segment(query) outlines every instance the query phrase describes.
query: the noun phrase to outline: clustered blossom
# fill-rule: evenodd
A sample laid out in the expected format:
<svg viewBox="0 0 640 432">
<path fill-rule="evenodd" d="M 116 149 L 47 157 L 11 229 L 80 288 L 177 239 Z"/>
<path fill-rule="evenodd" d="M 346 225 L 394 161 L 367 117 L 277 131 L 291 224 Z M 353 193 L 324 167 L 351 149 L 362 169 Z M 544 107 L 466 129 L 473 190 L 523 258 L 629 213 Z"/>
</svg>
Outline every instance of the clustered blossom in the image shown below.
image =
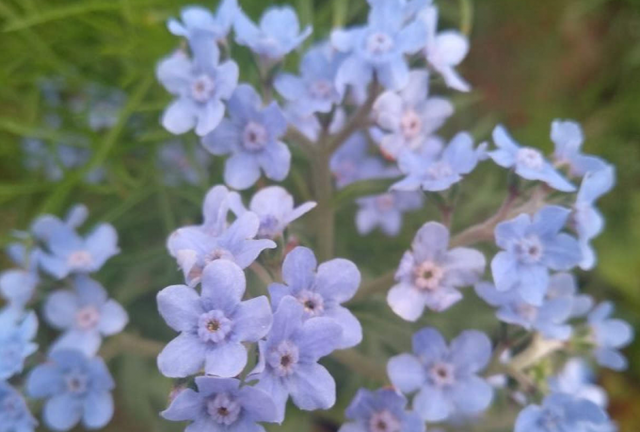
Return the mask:
<svg viewBox="0 0 640 432">
<path fill-rule="evenodd" d="M 128 314 L 119 303 L 111 299 L 101 284 L 90 278 L 88 274 L 98 271 L 107 260 L 119 252 L 116 231 L 111 225 L 101 224 L 85 237 L 75 231 L 86 221 L 88 210 L 82 204 L 72 208 L 63 220 L 51 215 L 40 216 L 32 224 L 29 231 L 16 232 L 16 242 L 8 245 L 7 254 L 18 267 L 0 273 L 0 295 L 6 304 L 0 311 L 0 432 L 33 432 L 38 424 L 30 412 L 19 387 L 12 387 L 9 380 L 20 377 L 29 367 L 26 361 L 38 351 L 39 346 L 34 341 L 39 325 L 37 314 L 29 309 L 44 282 L 55 284 L 64 279 L 73 288 L 54 290 L 46 296 L 42 310 L 43 321 L 53 328 L 63 332 L 48 348 L 48 360 L 27 372 L 24 391 L 30 399 L 46 399 L 43 409 L 43 424 L 51 430 L 68 431 L 81 422 L 87 429 L 103 428 L 112 419 L 114 407 L 111 392 L 115 385 L 104 362 L 96 355 L 104 337 L 111 336 L 122 331 L 128 322 Z"/>
</svg>

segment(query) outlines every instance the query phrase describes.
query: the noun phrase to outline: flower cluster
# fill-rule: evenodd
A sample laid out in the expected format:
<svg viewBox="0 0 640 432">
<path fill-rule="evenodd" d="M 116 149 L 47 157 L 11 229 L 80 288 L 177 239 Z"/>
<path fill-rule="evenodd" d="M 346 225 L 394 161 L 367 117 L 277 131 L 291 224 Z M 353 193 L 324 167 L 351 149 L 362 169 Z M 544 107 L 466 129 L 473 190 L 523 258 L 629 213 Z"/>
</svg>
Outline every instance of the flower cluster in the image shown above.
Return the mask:
<svg viewBox="0 0 640 432">
<path fill-rule="evenodd" d="M 627 366 L 621 351 L 634 336 L 628 323 L 611 317 L 612 305 L 606 302 L 594 307 L 594 299 L 580 292 L 573 269 L 591 270 L 598 262 L 591 243 L 605 225 L 595 202 L 615 185 L 615 169 L 605 160 L 581 153 L 584 136 L 578 122 L 553 120 L 550 135 L 556 149 L 548 159 L 539 149 L 518 144 L 500 124 L 493 130 L 491 146 L 463 130 L 445 138 L 441 128 L 454 113 L 454 103 L 436 94 L 441 85 L 464 93 L 472 88 L 456 70 L 470 49 L 466 36 L 458 31 L 438 29 L 438 7 L 428 0 L 369 0 L 367 23 L 336 29 L 301 55 L 300 74 L 282 71 L 283 59 L 310 36 L 312 28 L 302 28 L 292 7 L 268 7 L 256 25 L 235 0 L 223 0 L 215 14 L 200 7 L 185 8 L 180 21 L 170 20 L 168 29 L 188 42 L 157 65 L 157 78 L 175 98 L 162 115 L 162 125 L 174 135 L 194 130 L 206 152 L 227 156 L 223 175 L 225 184 L 212 187 L 203 201 L 203 224 L 176 229 L 166 244 L 183 273 L 185 284 L 167 287 L 158 294 L 159 313 L 179 335 L 158 356 L 158 369 L 169 378 L 194 378 L 195 387 L 180 390 L 163 415 L 168 420 L 193 422 L 188 430 L 262 430 L 258 422 L 283 422 L 288 398 L 302 410 L 329 409 L 336 401 L 336 382 L 318 361 L 338 349 L 354 348 L 364 338 L 361 323 L 344 304 L 355 296 L 362 275 L 351 261 L 333 258 L 334 212 L 355 195 L 357 232 L 366 236 L 378 227 L 389 237 L 401 234 L 404 214 L 422 209 L 425 199 L 441 214 L 441 221 L 424 220 L 395 272 L 381 277 L 390 309 L 403 320 L 417 322 L 427 314 L 444 313 L 463 300 L 466 287 L 496 310 L 497 320 L 517 327 L 518 339 L 505 336 L 493 340 L 479 330 L 464 330 L 448 344 L 438 330 L 429 326 L 413 334 L 413 352 L 392 356 L 386 367 L 393 388 L 359 391 L 347 410 L 343 432 L 425 431 L 425 423 L 479 421 L 499 391 L 526 405 L 515 422 L 515 432 L 607 431 L 616 429 L 598 400 L 569 379 L 571 363 L 563 364 L 568 354 L 582 358 L 591 352 L 598 364 L 620 371 Z M 504 203 L 491 218 L 456 233 L 451 227 L 462 185 L 482 162 L 506 169 L 509 188 Z M 291 150 L 309 160 L 314 200 L 295 208 L 293 196 L 281 186 L 266 186 L 267 180 L 282 182 L 293 171 Z M 318 265 L 314 252 L 289 233 L 289 224 L 318 205 L 314 239 L 325 262 Z M 251 50 L 260 80 L 259 87 L 239 82 L 238 65 L 229 57 L 232 28 L 236 43 Z M 530 371 L 547 357 L 556 360 L 558 374 L 548 382 Z M 268 287 L 269 299 L 248 289 L 244 270 L 250 270 Z M 256 186 L 255 193 L 246 208 L 240 192 Z M 304 196 L 309 193 L 298 172 L 292 180 Z M 247 350 L 257 344 L 258 360 L 253 365 Z"/>
<path fill-rule="evenodd" d="M 89 429 L 103 428 L 113 416 L 114 405 L 111 393 L 114 387 L 114 382 L 103 360 L 96 355 L 104 338 L 122 332 L 128 321 L 128 314 L 119 303 L 109 298 L 101 284 L 88 275 L 100 269 L 107 260 L 119 252 L 115 228 L 108 224 L 100 224 L 85 236 L 76 232 L 89 215 L 86 207 L 79 205 L 72 208 L 63 220 L 51 215 L 41 216 L 34 221 L 28 232 L 16 232 L 18 241 L 9 245 L 6 252 L 17 267 L 0 273 L 0 294 L 6 304 L 0 312 L 0 431 L 34 431 L 38 423 L 30 413 L 19 389 L 10 383 L 21 383 L 20 376 L 27 367 L 27 361 L 40 348 L 34 341 L 40 320 L 30 306 L 38 300 L 44 300 L 42 318 L 46 324 L 61 333 L 48 349 L 46 362 L 29 369 L 23 389 L 30 399 L 46 399 L 43 409 L 43 423 L 52 430 L 66 431 L 81 423 Z M 50 289 L 62 283 L 72 288 Z"/>
</svg>

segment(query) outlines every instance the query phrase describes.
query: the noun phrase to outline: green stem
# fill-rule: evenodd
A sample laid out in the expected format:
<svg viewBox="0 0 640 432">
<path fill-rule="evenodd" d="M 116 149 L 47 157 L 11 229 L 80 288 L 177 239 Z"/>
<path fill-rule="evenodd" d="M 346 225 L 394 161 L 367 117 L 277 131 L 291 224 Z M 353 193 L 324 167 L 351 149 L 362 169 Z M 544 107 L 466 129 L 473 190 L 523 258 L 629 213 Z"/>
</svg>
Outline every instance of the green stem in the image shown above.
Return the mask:
<svg viewBox="0 0 640 432">
<path fill-rule="evenodd" d="M 312 162 L 312 172 L 315 197 L 318 205 L 316 212 L 316 239 L 318 247 L 318 254 L 321 261 L 324 261 L 333 258 L 334 254 L 335 226 L 335 209 L 333 201 L 333 183 L 329 163 L 331 153 L 325 146 L 316 153 L 315 158 Z"/>
</svg>

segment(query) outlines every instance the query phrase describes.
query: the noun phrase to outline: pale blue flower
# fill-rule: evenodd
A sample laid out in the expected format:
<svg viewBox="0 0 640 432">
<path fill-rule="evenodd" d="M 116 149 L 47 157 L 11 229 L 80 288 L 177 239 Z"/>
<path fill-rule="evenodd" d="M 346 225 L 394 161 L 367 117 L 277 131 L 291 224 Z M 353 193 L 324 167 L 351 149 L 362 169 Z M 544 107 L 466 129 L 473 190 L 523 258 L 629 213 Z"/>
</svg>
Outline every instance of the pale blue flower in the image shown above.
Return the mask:
<svg viewBox="0 0 640 432">
<path fill-rule="evenodd" d="M 525 179 L 541 181 L 545 183 L 550 187 L 565 192 L 573 192 L 577 189 L 560 174 L 555 170 L 551 164 L 547 161 L 539 150 L 531 147 L 521 147 L 513 139 L 502 125 L 497 125 L 493 131 L 493 139 L 497 149 L 488 153 L 495 163 L 505 168 L 513 168 L 516 174 Z"/>
<path fill-rule="evenodd" d="M 413 152 L 402 152 L 398 162 L 400 170 L 407 176 L 390 187 L 394 190 L 411 191 L 422 189 L 426 191 L 436 192 L 449 189 L 452 185 L 462 180 L 464 176 L 470 173 L 484 157 L 486 144 L 482 144 L 476 148 L 473 147 L 474 143 L 472 136 L 465 132 L 459 132 L 439 154 L 433 152 L 437 147 L 433 145 L 425 145 L 419 153 Z"/>
<path fill-rule="evenodd" d="M 409 78 L 409 68 L 405 55 L 415 54 L 425 46 L 427 36 L 425 27 L 422 21 L 417 20 L 405 25 L 404 7 L 400 1 L 391 0 L 389 1 L 378 1 L 373 4 L 370 11 L 367 25 L 352 28 L 344 30 L 334 30 L 331 36 L 331 42 L 335 49 L 349 55 L 341 65 L 336 77 L 336 88 L 343 95 L 347 86 L 350 85 L 362 92 L 373 79 L 375 74 L 377 80 L 386 88 L 390 90 L 399 90 L 407 85 Z"/>
<path fill-rule="evenodd" d="M 242 372 L 247 362 L 247 351 L 243 342 L 256 342 L 265 336 L 271 327 L 272 319 L 271 309 L 267 297 L 261 296 L 245 301 L 241 301 L 246 289 L 246 280 L 242 269 L 232 262 L 225 260 L 217 260 L 206 266 L 203 272 L 201 296 L 193 288 L 183 285 L 176 285 L 165 288 L 157 296 L 158 310 L 169 326 L 181 333 L 163 349 L 158 358 L 158 366 L 163 375 L 175 378 L 181 378 L 196 374 L 203 368 L 206 374 L 232 378 Z"/>
<path fill-rule="evenodd" d="M 588 400 L 605 409 L 609 401 L 606 391 L 601 387 L 595 384 L 595 376 L 592 369 L 584 359 L 576 357 L 568 360 L 559 373 L 548 380 L 550 388 L 552 392 L 563 393 L 575 396 L 575 397 Z"/>
<path fill-rule="evenodd" d="M 99 357 L 88 358 L 78 351 L 70 350 L 57 350 L 50 353 L 48 360 L 31 371 L 27 379 L 26 390 L 29 397 L 36 399 L 46 399 L 43 411 L 43 419 L 46 426 L 51 429 L 58 431 L 68 431 L 81 422 L 86 429 L 99 429 L 105 426 L 111 420 L 114 410 L 114 406 L 111 390 L 116 386 L 103 360 Z"/>
<path fill-rule="evenodd" d="M 182 422 L 187 421 L 191 423 L 185 431 L 192 432 L 262 432 L 266 430 L 256 422 L 276 422 L 276 410 L 270 395 L 256 388 L 249 386 L 240 387 L 240 381 L 236 379 L 225 379 L 206 376 L 201 376 L 194 379 L 198 390 L 186 389 L 182 390 L 171 403 L 167 409 L 161 413 L 162 417 L 168 420 Z"/>
<path fill-rule="evenodd" d="M 8 384 L 0 380 L 0 432 L 33 432 L 38 423 L 31 414 L 21 394 Z"/>
<path fill-rule="evenodd" d="M 6 301 L 6 306 L 0 310 L 0 313 L 12 313 L 20 317 L 24 312 L 25 307 L 32 299 L 39 281 L 37 274 L 23 269 L 12 269 L 0 273 L 0 297 Z"/>
<path fill-rule="evenodd" d="M 524 300 L 535 306 L 541 305 L 548 289 L 549 279 L 549 270 L 564 271 L 571 269 L 581 261 L 582 255 L 578 241 L 571 236 L 561 231 L 566 224 L 570 215 L 570 210 L 557 206 L 545 206 L 532 217 L 527 214 L 522 214 L 511 220 L 502 222 L 496 226 L 495 237 L 497 245 L 503 249 L 493 259 L 491 265 L 495 285 L 499 291 L 518 290 Z"/>
<path fill-rule="evenodd" d="M 203 136 L 211 132 L 220 124 L 225 112 L 225 107 L 222 101 L 230 98 L 238 83 L 239 69 L 235 62 L 228 60 L 219 65 L 219 49 L 212 43 L 205 58 L 190 60 L 185 53 L 179 51 L 161 61 L 158 65 L 156 73 L 158 79 L 169 93 L 177 97 L 163 113 L 162 124 L 170 132 L 174 134 L 182 134 L 194 128 L 197 135 Z"/>
<path fill-rule="evenodd" d="M 170 186 L 178 186 L 185 183 L 195 185 L 202 183 L 207 179 L 202 178 L 206 175 L 211 161 L 210 155 L 199 146 L 193 150 L 193 154 L 189 153 L 189 148 L 179 141 L 169 141 L 161 146 L 157 158 L 157 164 L 162 176 L 164 183 Z"/>
<path fill-rule="evenodd" d="M 551 299 L 545 299 L 541 305 L 537 306 L 532 305 L 523 299 L 518 291 L 514 290 L 506 291 L 498 291 L 492 283 L 483 282 L 476 285 L 475 289 L 477 294 L 490 305 L 497 308 L 496 316 L 499 320 L 506 323 L 520 326 L 529 331 L 535 330 L 539 332 L 547 339 L 567 341 L 572 333 L 572 327 L 566 323 L 570 317 L 573 305 L 572 299 L 568 297 L 559 297 Z"/>
<path fill-rule="evenodd" d="M 199 6 L 189 6 L 182 9 L 180 13 L 181 21 L 172 18 L 167 23 L 167 27 L 172 34 L 186 38 L 191 42 L 195 39 L 200 38 L 208 39 L 214 42 L 226 38 L 232 27 L 236 14 L 239 11 L 238 0 L 222 0 L 219 5 L 215 16 L 209 9 Z"/>
<path fill-rule="evenodd" d="M 375 391 L 360 389 L 346 410 L 345 415 L 351 422 L 344 424 L 338 431 L 340 432 L 425 432 L 425 425 L 421 418 L 415 413 L 407 410 L 407 399 L 393 389 L 383 388 Z"/>
<path fill-rule="evenodd" d="M 304 306 L 295 297 L 287 296 L 282 299 L 273 316 L 273 325 L 267 339 L 259 343 L 260 353 L 259 362 L 249 376 L 251 380 L 259 380 L 256 387 L 268 393 L 276 404 L 277 422 L 283 422 L 285 415 L 286 403 L 290 395 L 296 407 L 307 411 L 331 408 L 336 402 L 336 385 L 334 379 L 326 369 L 317 363 L 319 359 L 334 351 L 341 340 L 342 329 L 333 319 L 326 317 L 314 317 L 305 320 Z"/>
<path fill-rule="evenodd" d="M 583 131 L 579 123 L 572 121 L 553 120 L 551 127 L 551 138 L 555 145 L 555 150 L 553 156 L 554 161 L 557 166 L 568 166 L 570 175 L 580 177 L 584 176 L 587 172 L 597 171 L 606 167 L 607 165 L 605 161 L 598 157 L 583 154 L 580 152 L 584 139 Z"/>
<path fill-rule="evenodd" d="M 631 343 L 634 337 L 634 329 L 624 320 L 609 318 L 613 312 L 613 304 L 610 302 L 603 302 L 588 314 L 588 323 L 591 331 L 590 340 L 594 345 L 594 353 L 596 360 L 601 366 L 609 368 L 613 370 L 620 371 L 627 369 L 628 365 L 627 359 L 618 351 Z"/>
<path fill-rule="evenodd" d="M 454 110 L 453 104 L 444 98 L 434 97 L 428 98 L 429 84 L 429 73 L 423 70 L 410 71 L 408 83 L 399 93 L 388 91 L 378 97 L 373 107 L 374 116 L 378 125 L 387 132 L 381 137 L 380 146 L 382 153 L 391 159 L 397 159 L 404 150 L 419 151 L 431 135 L 444 124 L 447 118 L 453 114 Z"/>
<path fill-rule="evenodd" d="M 22 372 L 25 359 L 37 351 L 38 345 L 32 341 L 36 335 L 38 326 L 38 320 L 34 312 L 30 312 L 23 317 L 19 317 L 10 313 L 4 312 L 0 314 L 0 380 L 6 380 L 17 374 Z"/>
<path fill-rule="evenodd" d="M 225 164 L 224 179 L 227 184 L 236 189 L 246 189 L 252 186 L 260 177 L 260 171 L 264 171 L 266 177 L 275 181 L 281 181 L 285 179 L 289 172 L 291 160 L 291 154 L 287 145 L 280 140 L 287 131 L 287 121 L 277 103 L 273 102 L 263 108 L 261 98 L 252 86 L 242 83 L 235 91 L 228 103 L 228 111 L 231 119 L 225 119 L 215 131 L 203 138 L 202 143 L 208 151 L 215 155 L 231 154 Z"/>
<path fill-rule="evenodd" d="M 593 308 L 593 298 L 589 295 L 579 293 L 576 278 L 573 274 L 566 272 L 561 272 L 552 275 L 549 279 L 549 282 L 547 290 L 546 299 L 551 300 L 559 298 L 567 298 L 571 300 L 572 306 L 570 316 L 572 318 L 584 316 Z"/>
<path fill-rule="evenodd" d="M 603 216 L 595 206 L 595 202 L 603 195 L 609 192 L 613 187 L 615 183 L 615 170 L 613 166 L 608 165 L 597 171 L 591 171 L 586 173 L 583 179 L 573 207 L 572 222 L 582 249 L 583 258 L 579 266 L 584 270 L 590 270 L 596 265 L 596 254 L 590 242 L 601 233 L 604 227 L 605 221 Z"/>
<path fill-rule="evenodd" d="M 373 196 L 369 196 L 357 199 L 359 209 L 356 215 L 356 225 L 359 233 L 362 235 L 370 234 L 377 226 L 388 236 L 397 236 L 400 232 L 402 225 L 402 214 L 420 209 L 424 203 L 423 194 L 420 192 L 408 192 L 392 191 L 386 193 Z"/>
<path fill-rule="evenodd" d="M 323 316 L 333 319 L 342 329 L 342 335 L 336 346 L 340 349 L 350 348 L 360 343 L 362 339 L 362 328 L 356 317 L 346 308 L 342 304 L 354 296 L 360 284 L 361 276 L 357 266 L 351 261 L 339 258 L 333 259 L 318 265 L 313 251 L 304 247 L 297 247 L 286 255 L 282 268 L 282 276 L 284 283 L 273 283 L 269 285 L 269 291 L 274 309 L 278 307 L 282 299 L 286 296 L 291 296 L 298 300 L 304 308 L 304 318 L 319 317 Z"/>
<path fill-rule="evenodd" d="M 442 224 L 435 222 L 428 222 L 421 227 L 414 238 L 411 251 L 405 252 L 395 276 L 396 283 L 388 293 L 387 301 L 394 312 L 407 321 L 416 321 L 423 313 L 425 307 L 438 312 L 444 311 L 463 298 L 458 289 L 473 285 L 479 281 L 485 269 L 486 263 L 484 255 L 477 250 L 460 247 L 449 250 L 449 230 Z"/>
<path fill-rule="evenodd" d="M 82 110 L 87 113 L 87 121 L 90 129 L 94 131 L 101 131 L 109 129 L 116 125 L 127 100 L 127 95 L 123 92 L 117 89 L 103 87 L 95 84 L 90 84 L 86 90 L 86 106 Z"/>
<path fill-rule="evenodd" d="M 434 422 L 449 419 L 456 415 L 474 415 L 486 410 L 491 403 L 493 396 L 493 389 L 486 380 L 477 375 L 487 366 L 491 357 L 492 349 L 490 340 L 484 333 L 473 330 L 464 331 L 448 345 L 442 336 L 435 328 L 424 328 L 413 335 L 413 354 L 401 354 L 390 359 L 387 366 L 387 371 L 392 384 L 405 394 L 419 391 L 413 400 L 413 409 L 425 420 Z"/>
<path fill-rule="evenodd" d="M 47 180 L 57 182 L 63 178 L 66 170 L 71 170 L 80 168 L 86 165 L 91 156 L 91 151 L 88 147 L 89 143 L 85 139 L 74 137 L 77 141 L 76 145 L 70 145 L 59 143 L 48 145 L 39 139 L 27 138 L 22 141 L 22 149 L 25 154 L 24 165 L 29 171 L 33 171 L 42 172 Z M 94 184 L 103 180 L 105 172 L 103 167 L 99 167 L 87 173 L 84 179 L 87 183 Z"/>
<path fill-rule="evenodd" d="M 96 281 L 85 275 L 77 275 L 73 281 L 73 290 L 58 290 L 49 295 L 45 302 L 43 313 L 45 319 L 50 326 L 64 333 L 52 344 L 51 349 L 72 349 L 80 351 L 89 356 L 95 355 L 100 347 L 103 337 L 114 335 L 122 331 L 128 322 L 128 314 L 120 304 L 112 299 L 108 299 L 106 290 Z"/>
<path fill-rule="evenodd" d="M 427 61 L 431 68 L 442 76 L 447 86 L 456 90 L 464 92 L 470 91 L 471 87 L 460 75 L 455 69 L 465 58 L 469 50 L 469 42 L 467 37 L 458 31 L 448 30 L 437 33 L 438 19 L 438 10 L 436 6 L 430 6 L 418 13 L 418 20 L 422 21 L 426 29 L 426 44 L 424 52 Z"/>
<path fill-rule="evenodd" d="M 237 43 L 248 47 L 256 54 L 267 61 L 277 61 L 298 47 L 312 32 L 312 27 L 308 26 L 301 32 L 299 21 L 294 9 L 289 6 L 271 6 L 263 14 L 258 25 L 254 24 L 241 10 L 237 15 L 234 24 Z"/>
<path fill-rule="evenodd" d="M 258 233 L 260 225 L 259 217 L 250 211 L 237 218 L 229 227 L 227 221 L 227 217 L 229 209 L 229 190 L 224 186 L 219 185 L 211 188 L 204 200 L 203 209 L 204 224 L 184 227 L 180 228 L 172 233 L 167 240 L 167 247 L 171 255 L 176 259 L 188 285 L 193 286 L 198 282 L 205 266 L 211 262 L 220 259 L 233 261 L 242 268 L 248 267 L 264 249 L 271 249 L 277 246 L 272 240 L 264 239 L 254 239 Z"/>
<path fill-rule="evenodd" d="M 282 235 L 287 226 L 294 221 L 313 209 L 317 204 L 314 202 L 307 202 L 295 208 L 293 198 L 285 189 L 279 186 L 270 186 L 259 190 L 254 194 L 249 205 L 249 210 L 258 216 L 260 220 L 260 227 L 258 231 L 257 238 L 265 238 L 274 239 Z M 233 192 L 230 202 L 230 209 L 239 217 L 248 211 L 244 206 L 240 195 Z"/>
<path fill-rule="evenodd" d="M 313 47 L 304 55 L 301 61 L 299 77 L 288 73 L 282 73 L 277 76 L 274 83 L 274 87 L 283 98 L 292 103 L 301 116 L 306 116 L 317 112 L 326 113 L 330 112 L 334 105 L 340 102 L 340 96 L 334 84 L 336 73 L 342 61 L 342 56 L 332 51 L 331 47 L 325 43 Z"/>
<path fill-rule="evenodd" d="M 520 412 L 516 420 L 514 432 L 596 432 L 601 427 L 609 424 L 608 416 L 604 410 L 592 402 L 585 399 L 581 399 L 571 395 L 560 393 L 553 393 L 545 398 L 542 405 L 530 405 Z"/>
</svg>

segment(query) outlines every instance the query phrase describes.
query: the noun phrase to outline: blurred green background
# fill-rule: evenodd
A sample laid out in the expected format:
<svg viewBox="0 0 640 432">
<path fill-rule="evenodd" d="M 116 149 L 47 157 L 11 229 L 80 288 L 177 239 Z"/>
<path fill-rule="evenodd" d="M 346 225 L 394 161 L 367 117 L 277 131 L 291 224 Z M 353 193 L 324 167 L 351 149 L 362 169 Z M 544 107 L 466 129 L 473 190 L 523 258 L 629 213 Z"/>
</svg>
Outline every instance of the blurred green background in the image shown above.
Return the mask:
<svg viewBox="0 0 640 432">
<path fill-rule="evenodd" d="M 165 21 L 186 4 L 177 0 L 0 0 L 0 243 L 4 246 L 11 238 L 12 229 L 24 229 L 41 211 L 62 215 L 71 204 L 81 202 L 89 205 L 92 223 L 103 220 L 114 224 L 119 232 L 122 254 L 108 262 L 97 277 L 115 298 L 126 306 L 132 318 L 126 336 L 113 338 L 103 349 L 118 380 L 116 417 L 106 431 L 166 431 L 182 429 L 159 419 L 156 413 L 164 407 L 173 383 L 158 374 L 153 356 L 158 345 L 174 337 L 155 311 L 155 295 L 162 287 L 182 281 L 164 246 L 166 235 L 179 226 L 200 221 L 200 203 L 208 187 L 220 182 L 222 160 L 214 161 L 207 180 L 196 186 L 173 188 L 164 186 L 154 158 L 159 145 L 171 137 L 159 126 L 158 117 L 170 98 L 153 77 L 156 62 L 181 44 L 166 30 Z M 442 26 L 470 29 L 471 53 L 460 70 L 475 88 L 472 94 L 454 96 L 459 113 L 444 128 L 445 137 L 461 129 L 471 130 L 478 139 L 487 139 L 492 126 L 503 121 L 521 142 L 550 150 L 549 129 L 553 118 L 575 119 L 583 123 L 587 137 L 585 151 L 603 156 L 618 167 L 618 186 L 599 203 L 608 221 L 604 234 L 596 242 L 600 263 L 595 271 L 578 275 L 583 288 L 598 299 L 614 299 L 619 315 L 640 329 L 640 36 L 640 2 L 633 0 L 485 0 L 465 1 L 441 0 Z M 411 331 L 427 324 L 440 326 L 449 337 L 467 327 L 497 330 L 490 312 L 470 291 L 463 303 L 436 317 L 430 313 L 419 323 L 411 325 L 390 314 L 381 293 L 352 305 L 365 327 L 365 339 L 360 349 L 376 365 L 383 365 L 389 355 L 408 348 Z M 125 91 L 128 100 L 115 126 L 99 133 L 80 127 L 51 129 L 42 122 L 46 111 L 38 83 L 50 77 L 62 77 L 70 89 L 82 89 L 91 82 Z M 338 255 L 355 260 L 368 280 L 395 267 L 417 228 L 428 219 L 437 217 L 432 205 L 407 219 L 402 236 L 391 240 L 378 233 L 365 238 L 358 237 L 353 226 L 354 205 L 346 198 L 338 203 Z M 93 155 L 84 170 L 68 172 L 60 182 L 49 182 L 23 168 L 22 137 L 38 137 L 48 143 L 65 142 L 78 133 L 87 136 Z M 611 394 L 610 411 L 624 432 L 640 431 L 640 345 L 626 349 L 632 368 L 627 374 L 603 372 L 599 380 Z M 332 431 L 342 420 L 342 413 L 358 386 L 375 387 L 385 382 L 349 372 L 344 359 L 326 360 L 340 386 L 337 408 L 311 417 L 292 409 L 281 431 Z M 502 199 L 503 173 L 489 166 L 480 168 L 463 188 L 454 230 L 489 215 Z M 332 25 L 362 22 L 366 13 L 366 0 L 290 0 L 298 9 L 302 22 L 315 25 L 314 39 L 326 38 Z M 509 431 L 518 407 L 500 400 L 485 428 L 463 427 L 457 430 Z M 304 156 L 294 148 L 294 170 L 284 185 L 301 200 L 310 198 Z M 245 48 L 233 48 L 243 80 L 256 82 L 256 71 Z M 107 170 L 106 181 L 92 186 L 83 181 L 84 173 L 101 166 Z M 255 18 L 270 2 L 243 0 L 243 7 Z M 314 222 L 310 215 L 294 228 L 297 235 L 306 245 L 305 225 Z M 265 288 L 250 274 L 253 293 Z M 296 69 L 296 55 L 287 58 L 286 68 Z M 436 86 L 433 93 L 452 94 Z M 197 2 L 213 9 L 216 2 Z M 183 139 L 196 146 L 194 135 Z M 54 336 L 43 329 L 43 340 Z"/>
</svg>

